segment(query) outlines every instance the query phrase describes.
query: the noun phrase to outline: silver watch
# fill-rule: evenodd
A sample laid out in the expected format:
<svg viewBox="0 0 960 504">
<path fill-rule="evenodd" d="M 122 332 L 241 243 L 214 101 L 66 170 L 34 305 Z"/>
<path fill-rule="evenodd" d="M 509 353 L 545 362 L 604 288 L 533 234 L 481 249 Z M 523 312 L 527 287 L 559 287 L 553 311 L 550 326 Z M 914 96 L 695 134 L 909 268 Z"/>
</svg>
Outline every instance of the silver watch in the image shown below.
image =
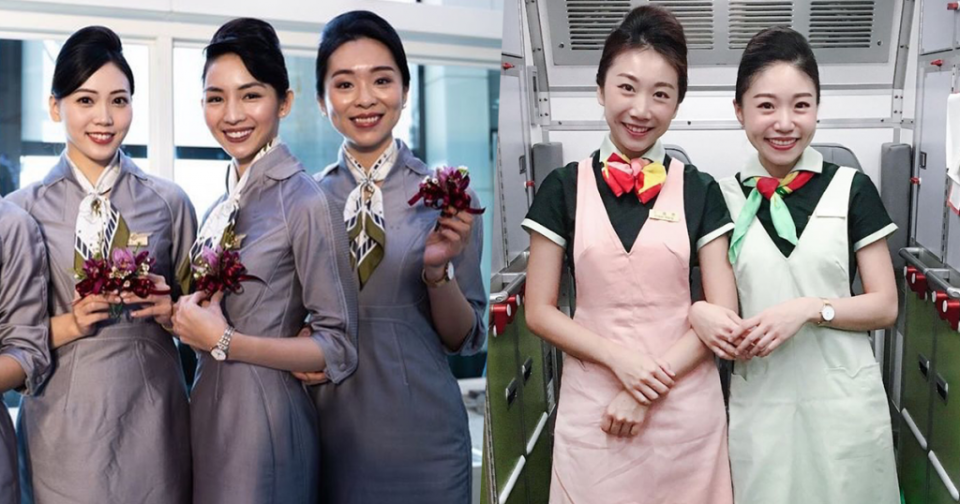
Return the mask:
<svg viewBox="0 0 960 504">
<path fill-rule="evenodd" d="M 213 358 L 218 361 L 224 361 L 227 359 L 229 348 L 235 329 L 234 327 L 228 325 L 227 327 L 215 346 L 211 349 L 210 353 Z"/>
</svg>

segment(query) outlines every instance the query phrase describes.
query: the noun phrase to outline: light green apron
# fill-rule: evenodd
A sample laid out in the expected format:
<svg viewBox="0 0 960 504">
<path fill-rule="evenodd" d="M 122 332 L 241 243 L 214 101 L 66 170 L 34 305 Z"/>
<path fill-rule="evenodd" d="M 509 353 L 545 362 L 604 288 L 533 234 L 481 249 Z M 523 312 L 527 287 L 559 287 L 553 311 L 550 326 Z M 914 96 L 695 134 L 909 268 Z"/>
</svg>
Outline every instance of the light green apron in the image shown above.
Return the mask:
<svg viewBox="0 0 960 504">
<path fill-rule="evenodd" d="M 866 332 L 851 332 L 808 324 L 769 356 L 736 363 L 731 383 L 729 414 L 729 441 L 735 500 L 739 504 L 898 504 L 899 498 L 889 412 L 878 366 Z M 735 270 L 743 318 L 750 318 L 767 308 L 798 297 L 838 298 L 850 296 L 847 218 L 850 191 L 855 169 L 840 168 L 828 186 L 789 258 L 783 256 L 757 218 L 750 224 Z M 737 179 L 730 177 L 719 182 L 732 217 L 735 222 L 746 200 Z"/>
</svg>

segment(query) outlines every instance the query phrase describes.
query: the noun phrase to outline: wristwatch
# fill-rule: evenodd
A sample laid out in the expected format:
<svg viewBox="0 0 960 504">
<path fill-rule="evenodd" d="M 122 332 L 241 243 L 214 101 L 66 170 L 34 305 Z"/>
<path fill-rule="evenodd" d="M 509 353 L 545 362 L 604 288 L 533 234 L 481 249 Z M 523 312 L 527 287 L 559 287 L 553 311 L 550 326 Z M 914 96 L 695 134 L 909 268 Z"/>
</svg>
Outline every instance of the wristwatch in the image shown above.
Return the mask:
<svg viewBox="0 0 960 504">
<path fill-rule="evenodd" d="M 823 306 L 820 311 L 820 321 L 818 322 L 818 326 L 833 321 L 835 317 L 835 309 L 826 299 L 822 299 Z"/>
<path fill-rule="evenodd" d="M 218 361 L 225 361 L 228 355 L 230 343 L 236 328 L 228 325 L 227 327 L 215 346 L 211 349 L 210 353 L 213 358 Z"/>
<path fill-rule="evenodd" d="M 448 262 L 444 271 L 444 275 L 439 279 L 435 281 L 428 280 L 426 277 L 426 269 L 422 270 L 421 278 L 424 283 L 429 287 L 435 288 L 443 285 L 447 283 L 454 278 L 454 267 L 452 262 Z"/>
</svg>

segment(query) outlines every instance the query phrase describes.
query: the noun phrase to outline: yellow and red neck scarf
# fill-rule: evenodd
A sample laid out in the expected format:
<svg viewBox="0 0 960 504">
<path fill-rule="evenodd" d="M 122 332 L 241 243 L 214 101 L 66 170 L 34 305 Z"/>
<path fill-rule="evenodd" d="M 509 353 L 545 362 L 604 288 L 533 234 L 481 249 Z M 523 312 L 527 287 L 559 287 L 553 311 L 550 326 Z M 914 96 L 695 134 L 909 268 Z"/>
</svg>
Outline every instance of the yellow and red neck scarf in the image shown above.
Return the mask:
<svg viewBox="0 0 960 504">
<path fill-rule="evenodd" d="M 769 200 L 771 218 L 778 235 L 793 245 L 798 243 L 795 225 L 783 198 L 801 188 L 815 175 L 811 171 L 795 171 L 780 179 L 772 177 L 753 177 L 743 182 L 743 186 L 753 188 L 737 219 L 732 235 L 728 252 L 728 258 L 732 265 L 736 262 L 746 234 L 759 209 L 762 197 Z"/>
<path fill-rule="evenodd" d="M 630 192 L 634 192 L 642 204 L 646 204 L 659 193 L 666 179 L 666 170 L 661 162 L 653 162 L 644 158 L 636 158 L 630 161 L 624 160 L 618 153 L 613 153 L 603 162 L 602 175 L 607 184 L 617 197 Z"/>
</svg>

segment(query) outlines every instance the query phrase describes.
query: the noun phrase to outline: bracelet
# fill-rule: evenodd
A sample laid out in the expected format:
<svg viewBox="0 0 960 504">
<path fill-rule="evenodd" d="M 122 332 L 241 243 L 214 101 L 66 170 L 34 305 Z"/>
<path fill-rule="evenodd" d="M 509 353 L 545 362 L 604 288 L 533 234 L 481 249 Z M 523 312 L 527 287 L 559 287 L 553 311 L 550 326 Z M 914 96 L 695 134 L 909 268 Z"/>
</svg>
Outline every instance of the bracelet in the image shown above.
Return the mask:
<svg viewBox="0 0 960 504">
<path fill-rule="evenodd" d="M 453 276 L 451 273 L 452 267 L 451 263 L 448 262 L 444 269 L 444 273 L 442 277 L 435 281 L 428 280 L 426 276 L 426 272 L 425 267 L 421 273 L 421 280 L 430 288 L 434 288 L 439 287 L 450 282 Z"/>
<path fill-rule="evenodd" d="M 235 331 L 234 327 L 228 325 L 217 343 L 210 351 L 211 356 L 218 361 L 223 361 L 227 358 L 231 341 Z"/>
</svg>

